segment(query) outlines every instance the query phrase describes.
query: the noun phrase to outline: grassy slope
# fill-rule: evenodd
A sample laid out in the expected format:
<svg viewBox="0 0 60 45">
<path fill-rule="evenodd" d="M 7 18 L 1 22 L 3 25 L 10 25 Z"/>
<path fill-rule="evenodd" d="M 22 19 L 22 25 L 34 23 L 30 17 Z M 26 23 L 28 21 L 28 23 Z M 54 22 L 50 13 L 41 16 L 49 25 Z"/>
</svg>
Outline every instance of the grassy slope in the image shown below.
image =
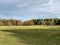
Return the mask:
<svg viewBox="0 0 60 45">
<path fill-rule="evenodd" d="M 8 29 L 2 30 L 4 29 L 0 27 L 0 45 L 60 45 L 60 28 L 59 30 L 56 26 L 55 28 L 57 29 L 49 29 L 51 28 L 47 29 L 38 29 L 34 30 L 36 29 L 32 29 L 26 30 L 28 29 L 23 30 L 19 29 L 14 30 L 14 28 L 13 28 L 10 26 L 9 25 L 10 29 L 6 27 L 5 26 L 3 27 Z M 13 27 L 14 27 L 14 26 L 13 25 Z M 15 26 L 15 28 L 16 28 L 16 27 Z M 47 28 L 47 27 L 46 26 L 46 28 Z"/>
</svg>

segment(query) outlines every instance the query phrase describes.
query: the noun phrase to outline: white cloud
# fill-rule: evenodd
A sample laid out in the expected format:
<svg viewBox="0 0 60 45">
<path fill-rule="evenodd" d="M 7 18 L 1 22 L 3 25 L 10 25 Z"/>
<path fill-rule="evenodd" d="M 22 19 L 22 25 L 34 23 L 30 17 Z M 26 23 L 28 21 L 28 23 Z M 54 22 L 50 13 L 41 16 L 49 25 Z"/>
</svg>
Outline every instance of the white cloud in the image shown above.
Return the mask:
<svg viewBox="0 0 60 45">
<path fill-rule="evenodd" d="M 60 2 L 57 2 L 57 0 L 49 0 L 49 2 L 44 4 L 43 3 L 41 7 L 40 5 L 35 6 L 31 9 L 33 13 L 34 12 L 49 12 L 53 13 L 60 14 L 60 5 L 59 7 L 60 3 Z"/>
<path fill-rule="evenodd" d="M 17 7 L 22 7 L 27 6 L 27 3 L 25 3 L 17 5 Z"/>
<path fill-rule="evenodd" d="M 50 18 L 51 16 L 54 17 L 54 16 L 57 17 L 56 15 L 58 14 L 60 14 L 60 1 L 57 0 L 0 0 L 0 12 L 3 12 L 3 13 L 0 13 L 0 14 L 5 14 L 0 16 L 2 18 L 22 19 L 25 20 L 25 19 L 38 18 L 39 17 L 39 18 L 44 16 L 44 17 L 48 17 L 48 14 Z M 39 15 L 42 15 L 42 16 L 39 16 Z M 44 15 L 47 15 L 47 16 L 44 16 Z M 49 14 L 51 14 L 50 16 Z M 57 16 L 60 17 L 60 16 Z M 25 16 L 27 16 L 25 17 Z M 27 18 L 27 17 L 29 17 Z M 12 16 L 13 15 L 13 16 Z M 31 16 L 31 17 L 30 17 Z"/>
<path fill-rule="evenodd" d="M 19 19 L 21 17 L 13 16 L 12 15 L 11 19 Z"/>
<path fill-rule="evenodd" d="M 53 4 L 54 2 L 54 0 L 50 0 L 46 3 L 41 5 L 44 6 L 48 6 Z"/>
</svg>

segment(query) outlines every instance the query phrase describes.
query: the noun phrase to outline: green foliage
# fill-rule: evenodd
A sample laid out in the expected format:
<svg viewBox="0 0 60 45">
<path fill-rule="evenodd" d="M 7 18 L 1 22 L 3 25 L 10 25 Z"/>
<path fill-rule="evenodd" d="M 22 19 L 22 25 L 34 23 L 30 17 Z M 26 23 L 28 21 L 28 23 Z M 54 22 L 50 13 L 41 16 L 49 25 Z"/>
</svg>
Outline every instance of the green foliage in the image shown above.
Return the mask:
<svg viewBox="0 0 60 45">
<path fill-rule="evenodd" d="M 60 25 L 60 19 L 56 18 L 52 19 L 53 18 L 50 18 L 46 19 L 33 19 L 35 25 Z"/>
<path fill-rule="evenodd" d="M 60 19 L 58 19 L 58 25 L 60 25 Z"/>
</svg>

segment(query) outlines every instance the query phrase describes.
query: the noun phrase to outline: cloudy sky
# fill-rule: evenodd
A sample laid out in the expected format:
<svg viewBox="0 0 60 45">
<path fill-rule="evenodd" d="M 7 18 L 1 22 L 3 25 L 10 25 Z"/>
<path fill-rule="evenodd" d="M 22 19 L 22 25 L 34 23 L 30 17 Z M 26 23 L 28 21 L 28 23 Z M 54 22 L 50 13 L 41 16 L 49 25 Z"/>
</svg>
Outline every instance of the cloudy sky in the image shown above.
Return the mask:
<svg viewBox="0 0 60 45">
<path fill-rule="evenodd" d="M 0 18 L 5 19 L 3 18 L 8 19 L 18 19 L 25 20 L 39 18 L 60 18 L 60 0 L 0 0 Z"/>
</svg>

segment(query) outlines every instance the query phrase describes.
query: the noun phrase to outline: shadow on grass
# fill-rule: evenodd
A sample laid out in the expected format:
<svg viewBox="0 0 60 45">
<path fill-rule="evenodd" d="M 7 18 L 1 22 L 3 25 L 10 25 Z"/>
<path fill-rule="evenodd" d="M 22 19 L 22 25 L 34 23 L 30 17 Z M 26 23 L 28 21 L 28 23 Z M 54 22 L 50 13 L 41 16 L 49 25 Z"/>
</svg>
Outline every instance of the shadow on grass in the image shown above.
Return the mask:
<svg viewBox="0 0 60 45">
<path fill-rule="evenodd" d="M 19 38 L 20 42 L 25 43 L 23 44 L 34 45 L 60 45 L 60 30 L 52 30 L 44 29 L 36 30 L 38 29 L 32 30 L 34 29 L 30 30 L 0 30 L 6 32 L 10 32 L 14 34 L 9 34 L 9 36 L 13 36 Z"/>
</svg>

